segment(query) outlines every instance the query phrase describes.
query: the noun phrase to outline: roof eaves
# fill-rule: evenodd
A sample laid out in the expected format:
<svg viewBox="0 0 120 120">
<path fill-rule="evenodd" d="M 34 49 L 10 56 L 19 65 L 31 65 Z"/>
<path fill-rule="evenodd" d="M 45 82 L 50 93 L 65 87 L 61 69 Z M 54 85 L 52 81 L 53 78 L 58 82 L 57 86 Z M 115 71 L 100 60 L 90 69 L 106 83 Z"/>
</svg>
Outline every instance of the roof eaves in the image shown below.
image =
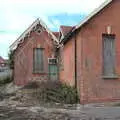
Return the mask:
<svg viewBox="0 0 120 120">
<path fill-rule="evenodd" d="M 32 25 L 25 30 L 18 38 L 10 47 L 11 50 L 15 50 L 16 49 L 18 44 L 19 44 L 20 40 L 22 40 L 26 35 L 27 34 L 33 29 L 33 27 L 37 25 L 37 23 L 38 25 L 40 21 L 38 20 L 40 19 L 36 19 L 32 24 Z"/>
<path fill-rule="evenodd" d="M 92 12 L 91 11 L 91 15 L 90 13 L 82 22 L 81 21 L 79 25 L 75 26 L 74 30 L 73 28 L 72 30 L 73 31 L 71 31 L 67 34 L 64 36 L 65 37 L 61 39 L 61 43 L 63 43 L 67 41 L 67 40 L 72 34 L 73 33 L 78 29 L 81 27 L 87 22 L 94 16 L 99 12 L 110 3 L 114 0 L 107 0 L 97 8 Z"/>
<path fill-rule="evenodd" d="M 41 24 L 51 36 L 56 43 L 58 44 L 58 40 L 55 36 L 50 30 L 44 22 L 39 18 L 35 20 L 31 26 L 26 29 L 14 43 L 10 46 L 10 50 L 15 50 L 22 39 L 24 39 L 24 38 L 27 34 L 31 32 L 31 31 L 36 25 Z"/>
<path fill-rule="evenodd" d="M 72 36 L 74 32 L 72 31 L 75 29 L 73 29 L 63 37 L 61 38 L 60 43 L 60 44 L 63 43 L 63 44 L 67 42 L 68 39 Z"/>
<path fill-rule="evenodd" d="M 90 13 L 82 22 L 81 21 L 79 25 L 77 25 L 75 29 L 78 29 L 79 28 L 84 24 L 95 15 L 105 7 L 114 0 L 107 0 L 97 8 L 92 12 L 91 11 L 91 15 Z"/>
<path fill-rule="evenodd" d="M 52 32 L 43 21 L 39 18 L 40 24 L 43 25 L 43 26 L 46 30 L 52 37 L 55 42 L 59 43 L 58 39 L 56 37 Z"/>
</svg>

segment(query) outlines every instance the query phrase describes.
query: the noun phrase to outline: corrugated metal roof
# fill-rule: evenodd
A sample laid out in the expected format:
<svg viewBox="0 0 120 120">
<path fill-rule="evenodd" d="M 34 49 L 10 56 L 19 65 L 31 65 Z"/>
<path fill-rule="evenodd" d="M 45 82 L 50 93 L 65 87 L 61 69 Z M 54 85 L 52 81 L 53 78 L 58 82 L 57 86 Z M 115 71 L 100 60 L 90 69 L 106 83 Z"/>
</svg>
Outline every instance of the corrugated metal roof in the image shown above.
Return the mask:
<svg viewBox="0 0 120 120">
<path fill-rule="evenodd" d="M 68 32 L 70 32 L 72 30 L 73 26 L 60 26 L 60 30 L 62 33 L 64 37 Z"/>
<path fill-rule="evenodd" d="M 57 37 L 55 38 L 59 39 L 59 32 L 53 32 L 53 34 Z"/>
</svg>

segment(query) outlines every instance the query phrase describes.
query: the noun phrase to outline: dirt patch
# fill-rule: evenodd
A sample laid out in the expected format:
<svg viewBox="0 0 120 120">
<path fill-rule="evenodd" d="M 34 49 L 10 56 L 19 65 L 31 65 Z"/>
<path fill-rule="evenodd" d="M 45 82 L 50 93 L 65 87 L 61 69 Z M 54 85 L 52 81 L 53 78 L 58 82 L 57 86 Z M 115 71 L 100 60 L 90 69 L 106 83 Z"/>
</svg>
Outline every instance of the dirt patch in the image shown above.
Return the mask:
<svg viewBox="0 0 120 120">
<path fill-rule="evenodd" d="M 48 113 L 41 110 L 42 111 L 36 110 L 28 110 L 28 108 L 23 108 L 25 107 L 20 108 L 16 108 L 18 107 L 14 108 L 7 107 L 3 106 L 5 107 L 0 107 L 0 120 L 68 120 L 69 117 L 65 114 L 55 113 Z"/>
</svg>

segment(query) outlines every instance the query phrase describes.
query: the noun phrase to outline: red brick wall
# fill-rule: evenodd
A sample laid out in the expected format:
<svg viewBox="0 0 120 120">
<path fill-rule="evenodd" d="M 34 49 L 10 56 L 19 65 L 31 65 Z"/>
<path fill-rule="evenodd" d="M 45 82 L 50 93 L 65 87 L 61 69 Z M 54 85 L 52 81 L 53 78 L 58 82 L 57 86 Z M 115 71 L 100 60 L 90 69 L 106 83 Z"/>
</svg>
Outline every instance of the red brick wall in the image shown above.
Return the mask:
<svg viewBox="0 0 120 120">
<path fill-rule="evenodd" d="M 115 100 L 120 100 L 120 77 L 117 79 L 103 79 L 102 70 L 103 63 L 102 52 L 102 33 L 106 33 L 106 28 L 108 25 L 112 26 L 112 34 L 115 34 L 116 36 L 115 44 L 116 46 L 116 72 L 119 77 L 120 73 L 120 13 L 120 0 L 112 0 L 114 1 L 98 14 L 95 16 L 87 23 L 82 27 L 77 35 L 77 68 L 78 72 L 77 75 L 80 93 L 80 95 L 81 103 L 96 102 L 108 101 Z"/>
<path fill-rule="evenodd" d="M 62 52 L 63 52 L 61 58 L 62 56 L 63 62 L 63 68 L 64 69 L 60 70 L 59 77 L 60 75 L 60 80 L 64 83 L 68 85 L 74 86 L 75 84 L 75 70 L 74 72 L 75 68 L 75 60 L 74 55 L 75 57 L 74 52 L 75 54 L 74 49 L 75 51 L 74 44 L 74 38 L 72 39 L 68 42 L 66 42 L 68 43 L 64 45 Z"/>
<path fill-rule="evenodd" d="M 14 80 L 16 85 L 24 85 L 28 83 L 29 81 L 34 80 L 47 80 L 48 78 L 48 58 L 52 56 L 54 53 L 54 49 L 53 42 L 50 36 L 46 31 L 44 31 L 39 34 L 35 32 L 32 32 L 29 38 L 25 38 L 24 42 L 21 44 L 19 46 L 16 50 L 15 53 L 15 57 Z M 33 75 L 33 49 L 39 47 L 45 48 L 45 56 L 44 60 L 45 64 L 45 72 L 40 74 L 36 74 L 34 73 Z"/>
</svg>

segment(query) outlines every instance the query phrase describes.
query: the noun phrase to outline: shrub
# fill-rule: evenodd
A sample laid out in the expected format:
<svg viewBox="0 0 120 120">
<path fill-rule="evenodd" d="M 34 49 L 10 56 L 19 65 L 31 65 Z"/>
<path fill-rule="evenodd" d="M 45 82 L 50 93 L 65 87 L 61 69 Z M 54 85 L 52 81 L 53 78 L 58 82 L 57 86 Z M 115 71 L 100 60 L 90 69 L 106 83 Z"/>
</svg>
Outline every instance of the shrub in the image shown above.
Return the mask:
<svg viewBox="0 0 120 120">
<path fill-rule="evenodd" d="M 12 76 L 8 75 L 10 76 L 6 76 L 6 77 L 0 79 L 0 86 L 3 85 L 7 84 L 8 83 L 12 82 L 13 79 Z"/>
<path fill-rule="evenodd" d="M 73 87 L 67 86 L 68 85 L 63 85 L 61 84 L 58 89 L 52 89 L 54 88 L 48 89 L 47 89 L 46 93 L 47 91 L 47 96 L 49 101 L 59 102 L 60 103 L 71 104 L 78 103 L 79 102 L 79 98 L 77 94 L 77 90 Z"/>
<path fill-rule="evenodd" d="M 9 60 L 8 58 L 8 64 L 10 68 L 10 69 L 14 69 L 14 51 L 9 51 L 8 56 Z"/>
<path fill-rule="evenodd" d="M 60 82 L 56 82 L 49 81 L 40 83 L 33 82 L 29 83 L 26 87 L 25 85 L 24 88 L 27 89 L 33 88 L 34 90 L 33 97 L 36 97 L 39 101 L 44 102 L 55 102 L 65 104 L 74 104 L 79 102 L 79 97 L 78 97 L 76 88 L 61 84 Z"/>
</svg>

